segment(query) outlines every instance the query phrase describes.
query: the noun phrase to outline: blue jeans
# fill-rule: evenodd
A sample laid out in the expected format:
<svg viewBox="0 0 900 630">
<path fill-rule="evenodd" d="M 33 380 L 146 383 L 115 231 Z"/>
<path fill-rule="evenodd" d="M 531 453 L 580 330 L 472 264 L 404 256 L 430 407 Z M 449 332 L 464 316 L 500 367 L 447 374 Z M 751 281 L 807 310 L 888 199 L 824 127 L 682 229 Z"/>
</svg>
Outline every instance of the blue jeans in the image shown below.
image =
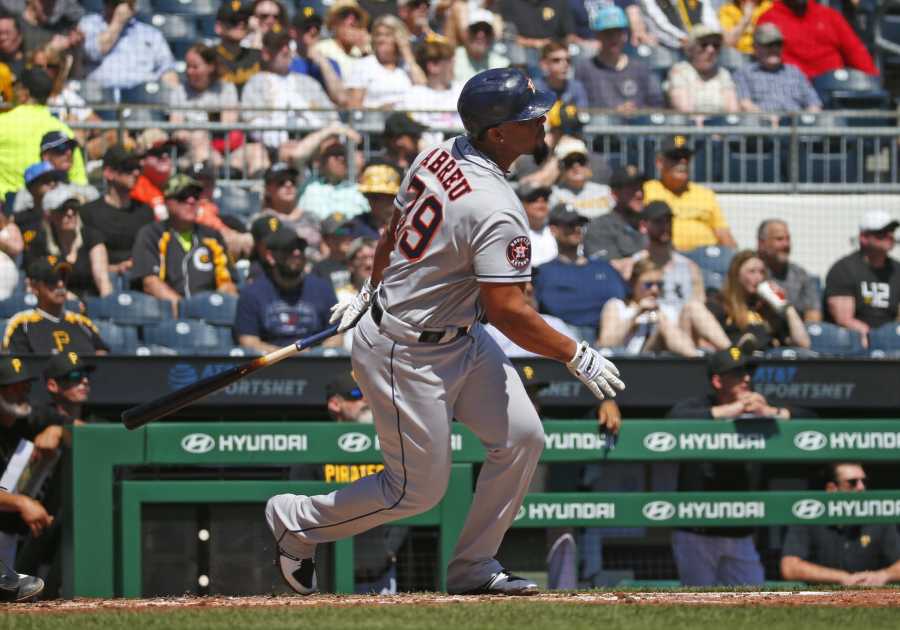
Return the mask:
<svg viewBox="0 0 900 630">
<path fill-rule="evenodd" d="M 738 537 L 723 537 L 703 535 L 677 530 L 672 532 L 672 548 L 681 583 L 686 586 L 714 586 L 761 585 L 764 580 L 764 572 L 752 536 Z"/>
</svg>

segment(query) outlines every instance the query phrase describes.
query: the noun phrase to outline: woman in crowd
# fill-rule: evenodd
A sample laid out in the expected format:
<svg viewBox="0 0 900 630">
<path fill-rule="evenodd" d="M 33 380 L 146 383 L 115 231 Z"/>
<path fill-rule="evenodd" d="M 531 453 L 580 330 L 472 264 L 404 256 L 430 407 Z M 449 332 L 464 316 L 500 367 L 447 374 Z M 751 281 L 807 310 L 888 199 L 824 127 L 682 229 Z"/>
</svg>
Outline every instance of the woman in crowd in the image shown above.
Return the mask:
<svg viewBox="0 0 900 630">
<path fill-rule="evenodd" d="M 416 85 L 412 87 L 402 105 L 403 109 L 421 112 L 412 116 L 419 122 L 435 129 L 462 129 L 462 124 L 456 109 L 457 100 L 462 86 L 454 83 L 453 69 L 454 59 L 454 51 L 444 38 L 423 41 L 416 49 L 416 62 L 424 72 L 426 80 L 424 85 Z"/>
<path fill-rule="evenodd" d="M 55 256 L 62 261 L 68 262 L 72 267 L 67 286 L 69 291 L 81 298 L 90 295 L 106 296 L 113 291 L 109 275 L 108 253 L 101 234 L 93 228 L 82 223 L 78 211 L 82 201 L 68 185 L 61 185 L 46 194 L 43 199 L 44 219 L 36 235 L 26 246 L 23 265 L 27 269 L 31 261 L 48 256 Z"/>
<path fill-rule="evenodd" d="M 352 66 L 352 73 L 344 80 L 348 91 L 348 106 L 352 108 L 391 109 L 402 108 L 404 99 L 413 84 L 420 85 L 425 84 L 425 75 L 416 63 L 409 40 L 409 32 L 401 21 L 393 15 L 384 15 L 374 20 L 372 28 L 372 53 L 356 61 Z"/>
<path fill-rule="evenodd" d="M 764 263 L 753 250 L 744 250 L 737 253 L 732 260 L 722 289 L 722 306 L 712 303 L 710 309 L 717 318 L 732 341 L 736 343 L 747 335 L 752 335 L 755 346 L 760 349 L 788 346 L 810 348 L 810 340 L 802 319 L 793 305 L 789 303 L 783 290 L 768 278 L 768 273 Z"/>
<path fill-rule="evenodd" d="M 242 41 L 242 45 L 248 48 L 260 49 L 262 45 L 262 38 L 268 32 L 287 32 L 288 26 L 288 15 L 284 6 L 276 0 L 255 0 L 251 7 L 251 15 L 248 22 L 249 32 L 246 38 Z"/>
<path fill-rule="evenodd" d="M 773 4 L 772 0 L 731 0 L 723 3 L 719 10 L 719 20 L 724 32 L 724 40 L 726 44 L 737 49 L 741 53 L 748 55 L 753 55 L 753 32 L 759 17 L 771 8 Z"/>
<path fill-rule="evenodd" d="M 601 313 L 600 333 L 597 343 L 600 347 L 622 348 L 625 354 L 634 355 L 650 352 L 666 351 L 689 357 L 697 355 L 697 349 L 689 335 L 679 327 L 677 314 L 667 313 L 660 303 L 663 280 L 662 270 L 651 260 L 645 258 L 634 264 L 630 282 L 630 297 L 627 302 L 617 298 L 612 298 L 606 302 Z"/>
<path fill-rule="evenodd" d="M 668 78 L 668 97 L 673 108 L 679 112 L 690 113 L 734 113 L 740 111 L 735 85 L 728 70 L 719 66 L 719 55 L 723 40 L 721 32 L 702 26 L 695 28 L 686 47 L 686 53 L 688 60 L 676 63 L 670 70 Z"/>
</svg>

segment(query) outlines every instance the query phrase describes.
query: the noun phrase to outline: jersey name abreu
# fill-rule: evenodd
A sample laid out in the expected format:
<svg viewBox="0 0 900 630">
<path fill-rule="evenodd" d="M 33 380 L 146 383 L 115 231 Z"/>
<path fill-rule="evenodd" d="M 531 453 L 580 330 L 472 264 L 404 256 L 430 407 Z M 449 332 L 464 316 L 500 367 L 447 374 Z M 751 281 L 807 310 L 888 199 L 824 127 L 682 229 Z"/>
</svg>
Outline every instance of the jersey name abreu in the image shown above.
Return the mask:
<svg viewBox="0 0 900 630">
<path fill-rule="evenodd" d="M 457 163 L 443 147 L 434 148 L 419 165 L 433 173 L 447 195 L 448 201 L 454 201 L 473 190 L 471 186 Z"/>
</svg>

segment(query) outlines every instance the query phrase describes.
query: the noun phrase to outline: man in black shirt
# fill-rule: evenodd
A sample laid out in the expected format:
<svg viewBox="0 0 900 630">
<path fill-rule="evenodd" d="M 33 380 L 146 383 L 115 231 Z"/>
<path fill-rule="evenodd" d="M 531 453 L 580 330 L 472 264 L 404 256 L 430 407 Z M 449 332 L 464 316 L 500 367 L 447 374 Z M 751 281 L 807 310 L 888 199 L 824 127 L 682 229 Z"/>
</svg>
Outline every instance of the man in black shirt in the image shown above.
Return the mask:
<svg viewBox="0 0 900 630">
<path fill-rule="evenodd" d="M 781 571 L 784 579 L 810 582 L 860 586 L 882 586 L 890 582 L 900 581 L 900 536 L 894 523 L 843 526 L 829 525 L 789 526 L 782 549 Z M 829 492 L 862 492 L 866 490 L 866 474 L 861 464 L 847 462 L 837 462 L 827 464 L 825 490 Z"/>
<path fill-rule="evenodd" d="M 501 0 L 500 10 L 503 20 L 515 26 L 517 34 L 516 43 L 531 52 L 532 59 L 537 60 L 539 50 L 552 40 L 569 40 L 574 32 L 574 21 L 567 0 Z"/>
<path fill-rule="evenodd" d="M 103 158 L 103 176 L 106 183 L 106 191 L 102 198 L 81 206 L 80 215 L 85 223 L 101 233 L 107 248 L 110 273 L 120 273 L 128 271 L 132 265 L 132 249 L 137 234 L 141 227 L 154 221 L 153 211 L 150 207 L 131 198 L 130 191 L 135 185 L 141 170 L 139 159 L 122 145 L 115 145 L 108 149 Z"/>
<path fill-rule="evenodd" d="M 251 13 L 250 8 L 238 0 L 229 0 L 222 3 L 216 15 L 215 32 L 220 41 L 215 50 L 221 65 L 224 69 L 222 79 L 235 85 L 239 92 L 250 78 L 260 70 L 260 64 L 261 54 L 259 50 L 245 47 L 241 45 L 241 41 L 249 34 L 249 20 Z"/>
<path fill-rule="evenodd" d="M 888 256 L 895 245 L 895 232 L 900 223 L 883 210 L 873 210 L 865 213 L 861 221 L 859 231 L 859 250 L 837 261 L 831 268 L 826 277 L 825 293 L 828 319 L 841 326 L 859 332 L 865 345 L 870 329 L 898 320 L 898 306 L 900 302 L 900 262 Z"/>
<path fill-rule="evenodd" d="M 630 165 L 613 172 L 609 184 L 616 203 L 612 211 L 591 220 L 585 228 L 584 243 L 585 256 L 591 257 L 596 256 L 609 261 L 625 278 L 629 277 L 632 264 L 631 256 L 647 246 L 647 236 L 640 231 L 640 221 L 644 207 L 642 186 L 649 179 L 634 166 Z"/>
<path fill-rule="evenodd" d="M 68 276 L 71 272 L 71 265 L 58 261 L 53 255 L 34 260 L 28 267 L 28 276 L 37 299 L 36 308 L 19 312 L 10 319 L 3 337 L 3 350 L 15 354 L 51 354 L 74 351 L 85 355 L 106 354 L 109 349 L 99 335 L 97 328 L 87 316 L 65 309 Z"/>
<path fill-rule="evenodd" d="M 694 527 L 677 529 L 672 535 L 672 549 L 682 584 L 696 586 L 731 585 L 761 585 L 765 576 L 752 536 L 753 529 L 745 527 Z M 712 393 L 677 403 L 667 416 L 673 419 L 705 419 L 721 421 L 755 417 L 789 419 L 794 415 L 790 409 L 771 406 L 761 394 L 752 391 L 750 381 L 751 357 L 740 348 L 733 347 L 711 354 L 708 364 L 709 381 Z M 744 463 L 714 462 L 684 462 L 679 465 L 678 492 L 735 492 L 752 490 L 748 466 Z"/>
</svg>

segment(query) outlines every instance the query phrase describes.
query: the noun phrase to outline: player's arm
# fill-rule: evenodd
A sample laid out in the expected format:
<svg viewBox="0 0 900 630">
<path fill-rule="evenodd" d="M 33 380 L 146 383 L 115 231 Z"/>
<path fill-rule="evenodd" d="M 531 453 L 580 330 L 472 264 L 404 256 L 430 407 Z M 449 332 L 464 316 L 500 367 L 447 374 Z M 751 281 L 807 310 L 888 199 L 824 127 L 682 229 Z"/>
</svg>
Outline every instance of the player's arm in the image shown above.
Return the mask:
<svg viewBox="0 0 900 630">
<path fill-rule="evenodd" d="M 623 390 L 625 385 L 618 378 L 618 371 L 613 364 L 604 358 L 585 342 L 579 343 L 552 328 L 527 301 L 524 295 L 522 283 L 510 284 L 481 282 L 479 286 L 480 298 L 489 322 L 515 343 L 526 350 L 561 362 L 600 399 L 616 396 L 616 389 Z"/>
</svg>

